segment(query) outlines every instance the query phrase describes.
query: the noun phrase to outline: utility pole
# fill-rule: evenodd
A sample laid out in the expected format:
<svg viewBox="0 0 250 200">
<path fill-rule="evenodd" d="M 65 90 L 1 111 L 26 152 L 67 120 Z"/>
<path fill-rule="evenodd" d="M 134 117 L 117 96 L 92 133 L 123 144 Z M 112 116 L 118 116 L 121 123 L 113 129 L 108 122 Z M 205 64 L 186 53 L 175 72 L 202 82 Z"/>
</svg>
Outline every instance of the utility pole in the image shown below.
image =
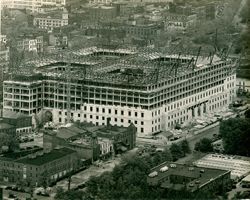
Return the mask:
<svg viewBox="0 0 250 200">
<path fill-rule="evenodd" d="M 71 184 L 73 172 L 74 171 L 70 172 L 68 179 L 68 190 L 69 192 L 71 188 Z"/>
</svg>

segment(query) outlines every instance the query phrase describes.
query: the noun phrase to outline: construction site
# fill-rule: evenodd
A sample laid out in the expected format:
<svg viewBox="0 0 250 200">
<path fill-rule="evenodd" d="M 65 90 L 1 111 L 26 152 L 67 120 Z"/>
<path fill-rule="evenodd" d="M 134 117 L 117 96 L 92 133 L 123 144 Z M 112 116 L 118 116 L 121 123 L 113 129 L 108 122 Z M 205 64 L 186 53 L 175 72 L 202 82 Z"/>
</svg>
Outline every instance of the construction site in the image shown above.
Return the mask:
<svg viewBox="0 0 250 200">
<path fill-rule="evenodd" d="M 106 49 L 93 47 L 74 51 L 66 51 L 49 57 L 30 60 L 12 69 L 7 79 L 4 83 L 4 108 L 27 114 L 34 115 L 45 109 L 51 112 L 53 123 L 64 123 L 77 120 L 91 122 L 97 125 L 105 125 L 107 121 L 107 116 L 111 117 L 111 124 L 127 126 L 131 123 L 135 124 L 139 134 L 152 134 L 175 127 L 205 113 L 226 107 L 232 102 L 236 92 L 236 70 L 238 60 L 229 59 L 226 52 L 220 55 L 213 54 L 205 55 L 200 48 L 193 52 L 180 53 L 176 50 L 160 52 L 152 48 L 134 49 Z"/>
</svg>

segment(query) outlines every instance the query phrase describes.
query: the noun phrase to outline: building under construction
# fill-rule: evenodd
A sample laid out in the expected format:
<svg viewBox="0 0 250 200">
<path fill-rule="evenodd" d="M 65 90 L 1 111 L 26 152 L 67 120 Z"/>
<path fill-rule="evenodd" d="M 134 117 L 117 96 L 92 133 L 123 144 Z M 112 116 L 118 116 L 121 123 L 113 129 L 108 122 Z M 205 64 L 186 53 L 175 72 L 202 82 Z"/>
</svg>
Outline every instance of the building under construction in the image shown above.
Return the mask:
<svg viewBox="0 0 250 200">
<path fill-rule="evenodd" d="M 107 119 L 111 117 L 111 123 L 126 127 L 132 122 L 137 128 L 138 135 L 152 134 L 172 128 L 179 124 L 189 121 L 196 117 L 202 116 L 206 113 L 213 112 L 228 106 L 233 100 L 236 94 L 236 69 L 237 62 L 231 60 L 224 55 L 221 59 L 218 55 L 203 56 L 200 49 L 195 53 L 157 52 L 153 49 L 119 49 L 113 50 L 94 47 L 68 53 L 64 53 L 38 60 L 28 62 L 24 65 L 19 67 L 9 80 L 4 81 L 4 108 L 31 115 L 45 109 L 51 111 L 53 123 L 64 123 L 77 120 L 91 122 L 97 125 L 107 125 Z"/>
</svg>

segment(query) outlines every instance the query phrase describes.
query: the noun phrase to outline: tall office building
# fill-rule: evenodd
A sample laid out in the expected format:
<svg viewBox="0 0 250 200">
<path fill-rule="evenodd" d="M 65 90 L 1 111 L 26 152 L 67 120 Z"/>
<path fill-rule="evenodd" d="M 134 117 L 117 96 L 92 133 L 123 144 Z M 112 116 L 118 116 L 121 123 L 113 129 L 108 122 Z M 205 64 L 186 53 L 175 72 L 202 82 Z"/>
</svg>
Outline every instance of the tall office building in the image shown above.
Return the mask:
<svg viewBox="0 0 250 200">
<path fill-rule="evenodd" d="M 132 122 L 137 128 L 138 134 L 142 135 L 155 133 L 172 128 L 179 124 L 190 121 L 195 118 L 203 116 L 206 113 L 214 112 L 226 107 L 231 103 L 236 95 L 236 81 L 235 62 L 228 59 L 222 59 L 215 55 L 213 58 L 196 57 L 185 55 L 170 55 L 158 53 L 149 53 L 133 52 L 122 50 L 115 51 L 102 49 L 84 50 L 78 53 L 86 61 L 73 61 L 71 58 L 71 64 L 64 61 L 49 63 L 42 63 L 37 67 L 37 71 L 42 73 L 41 77 L 34 75 L 27 78 L 7 80 L 4 83 L 4 108 L 29 114 L 36 113 L 43 109 L 50 110 L 53 116 L 53 122 L 58 123 L 65 123 L 68 119 L 92 122 L 97 125 L 107 124 L 107 118 L 111 118 L 111 124 L 116 124 L 120 126 L 127 126 Z"/>
</svg>

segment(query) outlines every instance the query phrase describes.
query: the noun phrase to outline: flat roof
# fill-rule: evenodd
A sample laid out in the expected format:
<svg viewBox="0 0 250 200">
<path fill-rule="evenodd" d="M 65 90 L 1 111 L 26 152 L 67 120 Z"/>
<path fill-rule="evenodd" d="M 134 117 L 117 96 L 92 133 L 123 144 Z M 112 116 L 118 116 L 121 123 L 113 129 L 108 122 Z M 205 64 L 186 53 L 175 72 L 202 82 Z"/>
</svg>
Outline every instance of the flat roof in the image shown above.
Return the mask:
<svg viewBox="0 0 250 200">
<path fill-rule="evenodd" d="M 69 139 L 73 137 L 75 137 L 82 133 L 86 133 L 86 131 L 82 129 L 78 128 L 75 126 L 72 126 L 68 127 L 60 127 L 59 129 L 55 130 L 45 130 L 45 133 L 52 134 L 57 134 L 55 135 L 59 138 L 65 139 Z"/>
<path fill-rule="evenodd" d="M 59 149 L 55 149 L 48 153 L 43 153 L 43 155 L 38 155 L 34 158 L 27 157 L 17 160 L 16 161 L 16 162 L 26 164 L 40 166 L 53 161 L 64 157 L 71 154 L 75 153 L 76 151 L 64 147 L 64 148 Z"/>
<path fill-rule="evenodd" d="M 3 154 L 0 156 L 0 160 L 8 161 L 12 161 L 26 156 L 30 154 L 38 151 L 42 149 L 40 148 L 35 148 L 37 149 L 28 150 L 17 152 L 7 153 Z"/>
<path fill-rule="evenodd" d="M 128 127 L 110 126 L 112 127 L 102 126 L 97 129 L 98 130 L 93 131 L 98 137 L 111 138 L 116 135 L 118 135 L 127 131 Z"/>
<path fill-rule="evenodd" d="M 197 166 L 211 168 L 211 169 L 215 169 L 230 170 L 231 172 L 231 178 L 233 179 L 241 177 L 249 173 L 250 171 L 250 159 L 246 157 L 242 157 L 230 155 L 218 154 L 209 154 L 194 162 L 193 164 Z"/>
<path fill-rule="evenodd" d="M 243 179 L 242 180 L 243 182 L 247 182 L 250 183 L 250 175 L 247 176 Z"/>
<path fill-rule="evenodd" d="M 226 174 L 231 172 L 227 170 L 213 169 L 193 166 L 180 164 L 176 163 L 165 162 L 161 164 L 151 169 L 151 173 L 153 172 L 157 172 L 157 175 L 153 177 L 148 177 L 148 182 L 149 180 L 152 185 L 157 185 L 161 179 L 172 175 L 186 177 L 191 179 L 191 181 L 187 184 L 189 185 L 193 185 L 192 187 L 188 187 L 189 190 L 194 191 L 211 181 L 222 175 Z M 166 188 L 173 188 L 177 189 L 182 186 L 184 186 L 184 184 L 175 184 L 171 183 L 168 178 L 168 181 L 164 181 L 161 183 L 161 187 Z M 164 167 L 168 168 L 169 169 L 163 172 L 160 170 Z"/>
<path fill-rule="evenodd" d="M 9 129 L 14 128 L 14 126 L 4 122 L 0 121 L 0 130 L 3 129 Z"/>
<path fill-rule="evenodd" d="M 51 19 L 49 18 L 54 19 L 60 19 L 62 18 L 62 14 L 67 13 L 67 14 L 69 13 L 65 10 L 54 10 L 44 13 L 40 13 L 34 17 L 34 19 L 38 18 L 42 18 Z"/>
<path fill-rule="evenodd" d="M 31 119 L 31 117 L 22 113 L 18 112 L 16 112 L 8 110 L 3 110 L 3 117 L 5 118 L 9 118 L 14 119 L 23 118 L 30 117 Z"/>
</svg>

